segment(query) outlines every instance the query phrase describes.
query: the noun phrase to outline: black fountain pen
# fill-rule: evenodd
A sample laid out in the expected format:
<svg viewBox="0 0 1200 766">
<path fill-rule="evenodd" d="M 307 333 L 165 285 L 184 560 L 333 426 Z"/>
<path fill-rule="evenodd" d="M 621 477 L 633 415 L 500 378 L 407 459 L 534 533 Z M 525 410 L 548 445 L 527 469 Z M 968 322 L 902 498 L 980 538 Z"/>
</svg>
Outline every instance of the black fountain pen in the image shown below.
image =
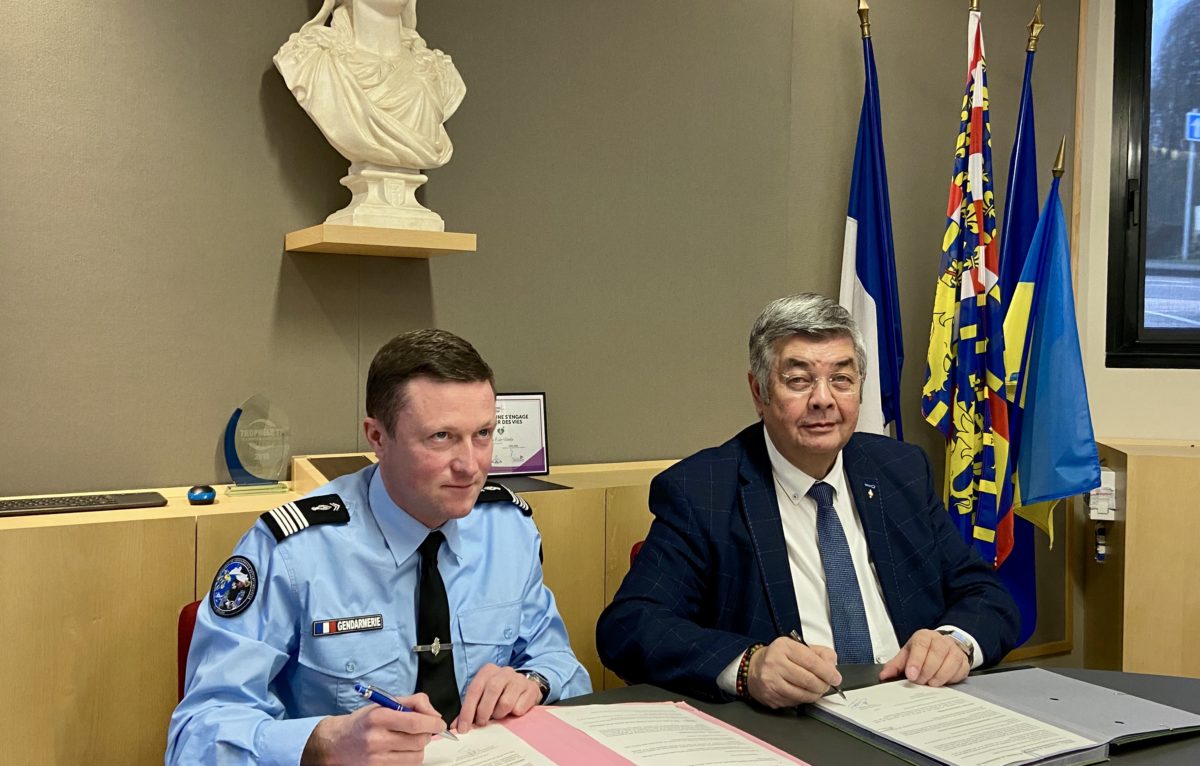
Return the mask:
<svg viewBox="0 0 1200 766">
<path fill-rule="evenodd" d="M 797 632 L 794 628 L 789 634 L 789 637 L 803 645 L 808 646 L 807 644 Z M 831 684 L 831 690 L 837 693 L 844 701 L 848 700 L 839 685 Z"/>
</svg>

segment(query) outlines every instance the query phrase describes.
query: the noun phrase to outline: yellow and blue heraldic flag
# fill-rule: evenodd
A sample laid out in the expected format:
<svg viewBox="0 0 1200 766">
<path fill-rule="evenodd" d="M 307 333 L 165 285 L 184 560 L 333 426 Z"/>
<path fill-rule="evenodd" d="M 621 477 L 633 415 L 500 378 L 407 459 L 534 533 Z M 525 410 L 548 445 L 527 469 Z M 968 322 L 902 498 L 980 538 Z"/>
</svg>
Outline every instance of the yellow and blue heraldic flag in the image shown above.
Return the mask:
<svg viewBox="0 0 1200 766">
<path fill-rule="evenodd" d="M 962 534 L 989 563 L 999 567 L 1012 549 L 1012 489 L 1010 480 L 1008 414 L 1004 390 L 1004 342 L 995 202 L 993 191 L 986 68 L 980 12 L 970 11 L 968 39 L 968 70 L 948 204 L 939 278 L 936 288 L 921 412 L 947 439 L 947 507 Z"/>
<path fill-rule="evenodd" d="M 1008 375 L 1006 391 L 1013 403 L 1020 503 L 1024 506 L 1079 495 L 1100 486 L 1100 465 L 1092 427 L 1075 314 L 1068 241 L 1059 190 L 1060 179 L 1056 174 L 1039 220 L 1004 323 Z"/>
</svg>

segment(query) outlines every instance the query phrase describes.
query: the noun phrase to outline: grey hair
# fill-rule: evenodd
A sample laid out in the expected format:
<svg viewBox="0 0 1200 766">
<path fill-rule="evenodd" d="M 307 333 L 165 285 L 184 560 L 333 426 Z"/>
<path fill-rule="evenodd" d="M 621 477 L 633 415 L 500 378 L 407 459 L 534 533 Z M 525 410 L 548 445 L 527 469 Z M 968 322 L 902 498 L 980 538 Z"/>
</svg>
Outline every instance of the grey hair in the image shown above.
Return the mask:
<svg viewBox="0 0 1200 766">
<path fill-rule="evenodd" d="M 750 369 L 758 384 L 763 404 L 770 403 L 771 376 L 776 360 L 775 341 L 793 336 L 816 340 L 823 340 L 841 337 L 849 338 L 853 342 L 859 374 L 864 377 L 867 372 L 866 346 L 856 322 L 849 312 L 835 301 L 825 296 L 812 293 L 799 293 L 774 300 L 765 307 L 753 324 L 749 339 Z"/>
</svg>

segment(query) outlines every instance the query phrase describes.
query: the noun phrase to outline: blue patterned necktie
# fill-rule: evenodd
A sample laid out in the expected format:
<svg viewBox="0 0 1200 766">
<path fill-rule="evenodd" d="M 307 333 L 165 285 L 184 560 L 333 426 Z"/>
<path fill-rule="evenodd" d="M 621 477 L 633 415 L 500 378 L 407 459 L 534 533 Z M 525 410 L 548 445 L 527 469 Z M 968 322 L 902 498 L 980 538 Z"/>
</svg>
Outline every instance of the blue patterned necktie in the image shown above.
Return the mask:
<svg viewBox="0 0 1200 766">
<path fill-rule="evenodd" d="M 846 536 L 833 505 L 833 487 L 825 482 L 815 482 L 807 493 L 817 503 L 817 540 L 823 566 L 830 609 L 830 620 L 839 664 L 868 664 L 874 661 L 872 644 L 863 601 Z"/>
</svg>

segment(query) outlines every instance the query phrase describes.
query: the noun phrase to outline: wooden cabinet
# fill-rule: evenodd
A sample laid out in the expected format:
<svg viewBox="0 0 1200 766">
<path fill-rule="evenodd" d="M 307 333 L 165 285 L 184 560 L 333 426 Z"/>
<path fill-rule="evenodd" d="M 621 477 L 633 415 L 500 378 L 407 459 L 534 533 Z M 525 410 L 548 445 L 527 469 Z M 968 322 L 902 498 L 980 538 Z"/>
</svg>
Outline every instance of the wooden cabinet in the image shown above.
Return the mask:
<svg viewBox="0 0 1200 766">
<path fill-rule="evenodd" d="M 0 695 L 0 742 L 4 742 L 0 761 L 13 764 L 161 764 L 167 723 L 175 702 L 175 635 L 177 611 L 193 594 L 190 562 L 194 561 L 194 522 L 183 516 L 107 523 L 27 526 L 0 528 L 0 611 L 4 624 L 0 668 L 5 690 Z"/>
<path fill-rule="evenodd" d="M 1195 550 L 1200 534 L 1200 451 L 1195 443 L 1113 439 L 1100 441 L 1101 463 L 1119 474 L 1117 520 L 1105 523 L 1108 554 L 1102 563 L 1095 560 L 1093 539 L 1087 539 L 1084 589 L 1085 603 L 1085 666 L 1131 672 L 1200 677 L 1200 654 L 1194 650 L 1195 637 L 1200 635 L 1200 562 Z M 1090 522 L 1089 531 L 1094 534 L 1096 522 Z"/>
</svg>

